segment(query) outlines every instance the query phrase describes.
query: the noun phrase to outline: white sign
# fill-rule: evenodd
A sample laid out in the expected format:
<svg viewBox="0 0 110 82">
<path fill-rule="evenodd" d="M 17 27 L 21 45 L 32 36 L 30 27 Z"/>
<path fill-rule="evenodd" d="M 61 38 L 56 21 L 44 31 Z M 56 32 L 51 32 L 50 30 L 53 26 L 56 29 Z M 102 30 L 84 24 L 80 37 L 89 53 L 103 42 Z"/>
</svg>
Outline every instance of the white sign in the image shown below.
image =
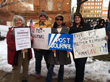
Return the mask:
<svg viewBox="0 0 110 82">
<path fill-rule="evenodd" d="M 74 38 L 73 43 L 73 49 L 75 58 L 80 58 L 92 56 L 96 56 L 101 55 L 108 54 L 107 42 L 105 38 L 106 36 L 105 28 L 101 28 L 103 29 L 97 29 L 83 32 L 75 33 L 73 35 Z"/>
<path fill-rule="evenodd" d="M 34 48 L 39 49 L 43 49 L 48 50 L 48 34 L 51 33 L 51 28 L 47 28 L 39 29 L 41 28 L 36 28 L 34 32 L 32 34 L 34 40 L 33 47 Z"/>
<path fill-rule="evenodd" d="M 25 49 L 31 48 L 31 44 L 30 35 L 30 28 L 28 27 L 22 27 L 18 28 L 20 27 L 15 27 L 14 29 L 15 35 L 15 39 L 16 51 L 20 50 Z"/>
</svg>

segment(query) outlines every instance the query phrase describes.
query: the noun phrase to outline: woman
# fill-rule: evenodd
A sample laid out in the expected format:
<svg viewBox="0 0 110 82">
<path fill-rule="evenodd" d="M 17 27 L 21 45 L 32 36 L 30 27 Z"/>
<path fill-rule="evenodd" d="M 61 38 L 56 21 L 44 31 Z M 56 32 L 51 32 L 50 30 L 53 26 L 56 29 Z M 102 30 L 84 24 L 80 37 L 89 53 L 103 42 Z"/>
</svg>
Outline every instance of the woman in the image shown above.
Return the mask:
<svg viewBox="0 0 110 82">
<path fill-rule="evenodd" d="M 106 27 L 105 24 L 105 23 L 104 19 L 100 19 L 99 22 L 100 23 L 96 25 L 94 29 L 98 29 Z"/>
<path fill-rule="evenodd" d="M 22 82 L 27 82 L 28 70 L 29 61 L 32 57 L 32 54 L 31 49 L 25 49 L 17 51 L 16 51 L 15 47 L 14 30 L 13 28 L 16 27 L 21 27 L 25 26 L 25 21 L 23 17 L 18 15 L 15 15 L 13 19 L 13 27 L 9 28 L 9 30 L 7 34 L 7 42 L 8 48 L 7 46 L 8 50 L 8 63 L 12 65 L 13 69 L 12 70 L 12 81 L 10 82 L 18 82 L 20 70 L 22 65 L 23 69 L 23 72 L 21 78 Z M 25 51 L 25 57 L 23 60 L 23 51 Z M 31 39 L 32 41 L 32 36 Z"/>
<path fill-rule="evenodd" d="M 47 75 L 46 80 L 46 82 L 51 82 L 52 80 L 52 76 L 54 65 L 60 65 L 58 76 L 58 82 L 63 82 L 64 67 L 64 65 L 70 64 L 71 62 L 70 57 L 71 56 L 67 57 L 67 52 L 69 55 L 69 52 L 65 51 L 57 50 L 54 50 L 50 51 L 48 58 L 48 62 L 50 65 Z M 63 16 L 60 14 L 58 14 L 55 18 L 55 22 L 52 28 L 52 33 L 61 34 L 68 34 L 68 30 L 67 27 L 63 26 Z M 57 56 L 54 55 L 55 53 L 56 55 Z"/>
<path fill-rule="evenodd" d="M 36 62 L 35 63 L 35 67 L 36 75 L 39 80 L 40 76 L 41 70 L 41 64 L 42 58 L 43 56 L 46 62 L 47 70 L 49 68 L 49 64 L 47 63 L 48 55 L 49 51 L 47 50 L 45 50 L 41 49 L 43 50 L 39 49 L 34 49 L 35 56 Z M 43 9 L 39 15 L 39 20 L 35 23 L 34 27 L 37 28 L 41 28 L 39 29 L 46 28 L 51 28 L 52 26 L 52 24 L 51 23 L 47 21 L 47 15 L 45 11 Z M 56 75 L 53 71 L 53 75 L 55 76 Z"/>
<path fill-rule="evenodd" d="M 84 21 L 80 13 L 75 13 L 74 16 L 74 25 L 71 27 L 70 28 L 69 34 L 80 32 L 87 31 L 87 30 L 91 30 L 91 28 L 89 24 L 88 23 L 84 23 Z M 84 75 L 85 65 L 87 58 L 82 58 L 74 59 L 74 54 L 72 50 L 73 55 L 74 63 L 75 61 L 76 73 L 75 82 L 83 82 Z"/>
</svg>

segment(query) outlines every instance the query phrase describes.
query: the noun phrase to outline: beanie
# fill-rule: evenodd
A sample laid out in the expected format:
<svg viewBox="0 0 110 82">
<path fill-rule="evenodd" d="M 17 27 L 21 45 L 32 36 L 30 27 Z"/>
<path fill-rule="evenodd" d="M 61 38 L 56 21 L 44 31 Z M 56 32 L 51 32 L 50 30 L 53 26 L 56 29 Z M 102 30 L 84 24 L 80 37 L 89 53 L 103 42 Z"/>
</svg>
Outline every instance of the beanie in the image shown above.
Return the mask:
<svg viewBox="0 0 110 82">
<path fill-rule="evenodd" d="M 43 10 L 42 10 L 39 15 L 39 19 L 41 16 L 45 16 L 47 19 L 47 15 L 45 11 Z"/>
</svg>

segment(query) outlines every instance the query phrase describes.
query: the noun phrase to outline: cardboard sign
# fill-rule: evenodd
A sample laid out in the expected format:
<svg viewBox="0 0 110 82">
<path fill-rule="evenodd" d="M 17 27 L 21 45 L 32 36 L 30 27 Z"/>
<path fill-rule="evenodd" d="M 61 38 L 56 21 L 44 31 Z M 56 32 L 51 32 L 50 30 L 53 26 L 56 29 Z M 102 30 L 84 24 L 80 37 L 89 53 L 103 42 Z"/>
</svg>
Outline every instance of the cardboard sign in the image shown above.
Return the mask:
<svg viewBox="0 0 110 82">
<path fill-rule="evenodd" d="M 54 49 L 59 50 L 72 51 L 73 45 L 73 35 L 65 34 L 49 34 L 49 39 L 48 43 L 49 45 L 49 49 L 52 49 L 50 50 Z"/>
<path fill-rule="evenodd" d="M 92 56 L 96 56 L 101 55 L 108 54 L 107 42 L 105 38 L 106 36 L 105 28 L 101 28 L 103 29 L 97 29 L 83 32 L 75 33 L 73 35 L 74 39 L 73 44 L 74 57 L 76 58 L 80 58 Z"/>
<path fill-rule="evenodd" d="M 16 51 L 20 50 L 25 49 L 31 48 L 31 44 L 30 35 L 30 27 L 14 27 L 15 39 Z"/>
<path fill-rule="evenodd" d="M 51 33 L 51 28 L 45 28 L 41 29 L 39 28 L 35 28 L 35 30 L 32 34 L 34 40 L 33 47 L 34 48 L 39 49 L 43 49 L 48 50 L 48 34 Z"/>
</svg>

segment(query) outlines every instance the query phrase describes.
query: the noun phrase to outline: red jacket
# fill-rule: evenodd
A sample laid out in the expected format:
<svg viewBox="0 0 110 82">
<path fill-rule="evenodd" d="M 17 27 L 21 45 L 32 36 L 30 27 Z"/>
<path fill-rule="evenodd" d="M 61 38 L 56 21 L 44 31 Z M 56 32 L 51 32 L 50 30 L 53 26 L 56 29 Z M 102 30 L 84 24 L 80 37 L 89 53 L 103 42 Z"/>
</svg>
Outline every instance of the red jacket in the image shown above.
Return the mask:
<svg viewBox="0 0 110 82">
<path fill-rule="evenodd" d="M 11 29 L 13 28 L 9 28 L 9 30 L 7 34 L 7 38 L 6 36 L 7 40 L 7 44 L 8 56 L 8 63 L 12 65 L 14 65 L 14 58 L 16 51 L 15 44 L 15 40 L 13 36 L 11 34 Z M 29 56 L 30 60 L 32 57 L 32 53 L 31 49 L 29 49 L 30 51 L 30 56 L 29 54 L 30 58 Z"/>
</svg>

